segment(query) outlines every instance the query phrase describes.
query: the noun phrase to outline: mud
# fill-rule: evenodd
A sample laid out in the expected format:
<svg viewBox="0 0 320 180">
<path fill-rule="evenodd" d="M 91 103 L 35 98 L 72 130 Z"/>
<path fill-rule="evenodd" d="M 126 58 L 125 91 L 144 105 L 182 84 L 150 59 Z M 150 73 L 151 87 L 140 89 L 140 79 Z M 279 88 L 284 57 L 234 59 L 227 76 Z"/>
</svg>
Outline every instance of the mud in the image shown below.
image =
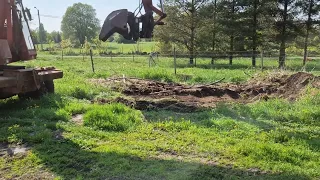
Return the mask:
<svg viewBox="0 0 320 180">
<path fill-rule="evenodd" d="M 320 88 L 320 78 L 308 73 L 299 72 L 290 76 L 288 75 L 274 75 L 263 79 L 259 78 L 254 78 L 243 84 L 234 84 L 226 83 L 206 85 L 198 85 L 194 86 L 172 83 L 165 83 L 156 81 L 131 78 L 116 78 L 92 80 L 93 83 L 97 83 L 121 92 L 127 97 L 110 100 L 100 100 L 100 103 L 119 102 L 133 107 L 140 110 L 163 109 L 169 109 L 177 111 L 193 111 L 204 108 L 215 107 L 218 102 L 237 102 L 248 103 L 259 100 L 267 100 L 271 98 L 285 98 L 294 101 L 307 86 L 310 85 L 316 88 Z"/>
</svg>

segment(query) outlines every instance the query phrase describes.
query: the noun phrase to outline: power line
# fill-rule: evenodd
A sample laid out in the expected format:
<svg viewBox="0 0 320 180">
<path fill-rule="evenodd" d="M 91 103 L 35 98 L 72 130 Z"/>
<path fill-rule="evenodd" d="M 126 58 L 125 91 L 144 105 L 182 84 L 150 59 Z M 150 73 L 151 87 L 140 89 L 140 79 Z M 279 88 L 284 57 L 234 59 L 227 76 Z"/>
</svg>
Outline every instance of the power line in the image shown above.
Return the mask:
<svg viewBox="0 0 320 180">
<path fill-rule="evenodd" d="M 62 17 L 52 15 L 48 15 L 40 14 L 41 17 L 44 17 L 58 19 L 62 19 Z M 33 16 L 37 16 L 37 14 L 32 14 Z"/>
<path fill-rule="evenodd" d="M 62 17 L 51 15 L 40 14 L 41 17 L 49 18 L 58 19 L 64 19 Z M 104 20 L 99 19 L 100 22 L 104 22 Z M 37 14 L 32 14 L 33 16 L 37 16 Z"/>
</svg>

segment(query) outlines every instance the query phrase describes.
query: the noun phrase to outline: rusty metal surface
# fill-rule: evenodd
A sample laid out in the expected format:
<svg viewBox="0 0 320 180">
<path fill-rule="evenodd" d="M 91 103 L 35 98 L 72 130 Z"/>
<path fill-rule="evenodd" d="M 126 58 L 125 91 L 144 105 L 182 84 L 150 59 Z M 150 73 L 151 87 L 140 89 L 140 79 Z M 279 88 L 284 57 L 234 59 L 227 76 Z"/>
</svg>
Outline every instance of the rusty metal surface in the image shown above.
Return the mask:
<svg viewBox="0 0 320 180">
<path fill-rule="evenodd" d="M 43 71 L 38 73 L 39 77 L 40 75 L 40 80 L 43 81 L 51 81 L 55 79 L 58 79 L 63 78 L 63 72 L 58 70 L 46 70 L 48 71 Z"/>
<path fill-rule="evenodd" d="M 54 68 L 55 67 L 47 67 L 49 68 L 29 69 L 23 69 L 7 68 L 9 69 L 4 68 L 4 70 L 0 72 L 0 99 L 5 98 L 7 98 L 17 94 L 35 91 L 39 89 L 42 83 L 43 82 L 48 81 L 52 81 L 55 79 L 59 79 L 63 77 L 63 72 Z"/>
<path fill-rule="evenodd" d="M 20 69 L 16 70 L 6 69 L 8 70 L 4 70 L 3 78 L 4 77 L 9 77 L 16 78 L 17 84 L 14 90 L 12 91 L 21 93 L 34 91 L 38 89 L 38 84 L 40 84 L 40 79 L 38 76 L 34 76 L 34 69 Z"/>
<path fill-rule="evenodd" d="M 0 65 L 6 65 L 7 63 L 8 62 L 9 62 L 12 57 L 8 42 L 6 41 L 8 40 L 0 39 Z"/>
<path fill-rule="evenodd" d="M 17 85 L 17 81 L 16 78 L 12 77 L 1 77 L 0 75 L 0 88 L 11 87 L 15 86 Z"/>
</svg>

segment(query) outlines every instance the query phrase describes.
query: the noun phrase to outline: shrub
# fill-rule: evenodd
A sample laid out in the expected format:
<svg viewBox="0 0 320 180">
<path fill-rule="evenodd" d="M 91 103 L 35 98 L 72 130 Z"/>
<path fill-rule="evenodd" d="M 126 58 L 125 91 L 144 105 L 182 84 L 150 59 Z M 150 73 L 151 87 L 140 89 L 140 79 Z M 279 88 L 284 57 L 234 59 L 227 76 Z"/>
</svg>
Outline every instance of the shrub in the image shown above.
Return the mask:
<svg viewBox="0 0 320 180">
<path fill-rule="evenodd" d="M 97 129 L 111 131 L 125 131 L 143 122 L 143 116 L 141 112 L 136 110 L 134 110 L 122 104 L 109 104 L 111 105 L 96 106 L 87 112 L 84 117 L 84 124 L 85 126 L 89 126 Z"/>
</svg>

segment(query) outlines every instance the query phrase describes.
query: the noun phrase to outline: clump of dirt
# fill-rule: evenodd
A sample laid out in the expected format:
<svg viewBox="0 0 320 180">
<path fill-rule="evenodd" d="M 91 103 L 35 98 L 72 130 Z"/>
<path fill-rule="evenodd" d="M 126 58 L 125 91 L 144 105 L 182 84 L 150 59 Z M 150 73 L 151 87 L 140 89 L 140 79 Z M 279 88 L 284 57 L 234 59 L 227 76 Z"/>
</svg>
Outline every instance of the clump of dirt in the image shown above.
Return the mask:
<svg viewBox="0 0 320 180">
<path fill-rule="evenodd" d="M 197 85 L 193 86 L 174 83 L 169 83 L 133 78 L 116 78 L 92 80 L 93 83 L 97 83 L 121 92 L 130 98 L 118 98 L 111 100 L 106 100 L 100 103 L 119 102 L 125 104 L 140 110 L 161 109 L 168 109 L 180 111 L 192 111 L 203 108 L 213 107 L 220 102 L 235 102 L 233 101 L 247 103 L 259 100 L 267 100 L 274 97 L 287 98 L 293 100 L 297 98 L 302 90 L 309 84 L 316 88 L 320 88 L 320 78 L 308 73 L 300 72 L 290 76 L 286 75 L 268 77 L 264 79 L 254 78 L 246 83 L 242 84 L 235 84 L 227 83 L 204 85 Z"/>
</svg>

